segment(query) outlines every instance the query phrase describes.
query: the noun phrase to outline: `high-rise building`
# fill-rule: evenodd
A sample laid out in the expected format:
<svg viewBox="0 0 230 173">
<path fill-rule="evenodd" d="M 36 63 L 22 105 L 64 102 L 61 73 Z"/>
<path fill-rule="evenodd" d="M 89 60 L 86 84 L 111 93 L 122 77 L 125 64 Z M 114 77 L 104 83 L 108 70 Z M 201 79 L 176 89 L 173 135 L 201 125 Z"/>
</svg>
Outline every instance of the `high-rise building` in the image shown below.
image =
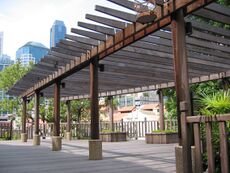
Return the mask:
<svg viewBox="0 0 230 173">
<path fill-rule="evenodd" d="M 62 40 L 65 36 L 66 32 L 66 27 L 63 21 L 55 20 L 55 22 L 53 24 L 51 29 L 50 30 L 50 48 L 53 47 L 57 46 L 56 45 L 56 43 L 58 43 L 61 38 Z"/>
<path fill-rule="evenodd" d="M 0 57 L 2 57 L 3 53 L 3 32 L 0 32 Z"/>
<path fill-rule="evenodd" d="M 28 42 L 23 46 L 18 49 L 16 53 L 16 60 L 21 62 L 24 66 L 29 64 L 32 60 L 33 63 L 35 63 L 39 62 L 41 58 L 48 54 L 49 49 L 42 44 L 41 43 L 33 42 Z"/>
<path fill-rule="evenodd" d="M 6 67 L 14 63 L 13 59 L 12 61 L 11 58 L 11 57 L 7 55 L 3 54 L 4 55 L 0 56 L 0 71 L 4 69 Z"/>
</svg>

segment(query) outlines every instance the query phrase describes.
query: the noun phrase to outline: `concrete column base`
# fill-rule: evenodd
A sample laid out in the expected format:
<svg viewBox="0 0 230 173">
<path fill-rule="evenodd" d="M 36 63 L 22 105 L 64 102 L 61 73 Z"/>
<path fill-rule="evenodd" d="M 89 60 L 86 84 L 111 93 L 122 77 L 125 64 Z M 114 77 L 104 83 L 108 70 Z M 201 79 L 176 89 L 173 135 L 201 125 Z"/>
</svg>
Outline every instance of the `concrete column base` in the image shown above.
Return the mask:
<svg viewBox="0 0 230 173">
<path fill-rule="evenodd" d="M 176 164 L 176 173 L 183 173 L 183 163 L 184 163 L 183 159 L 182 150 L 182 146 L 176 146 L 175 148 Z M 195 147 L 193 146 L 191 147 L 192 163 L 192 172 L 195 173 L 195 163 L 196 165 L 195 158 Z"/>
<path fill-rule="evenodd" d="M 52 151 L 60 151 L 62 148 L 62 137 L 58 136 L 52 136 Z"/>
<path fill-rule="evenodd" d="M 33 145 L 35 146 L 40 145 L 40 135 L 34 134 L 33 135 Z"/>
<path fill-rule="evenodd" d="M 21 133 L 21 141 L 23 142 L 27 142 L 27 137 L 28 139 L 27 133 Z"/>
<path fill-rule="evenodd" d="M 102 160 L 102 141 L 100 140 L 89 140 L 89 160 Z"/>
<path fill-rule="evenodd" d="M 71 141 L 72 139 L 72 133 L 70 132 L 66 132 L 66 140 Z"/>
</svg>

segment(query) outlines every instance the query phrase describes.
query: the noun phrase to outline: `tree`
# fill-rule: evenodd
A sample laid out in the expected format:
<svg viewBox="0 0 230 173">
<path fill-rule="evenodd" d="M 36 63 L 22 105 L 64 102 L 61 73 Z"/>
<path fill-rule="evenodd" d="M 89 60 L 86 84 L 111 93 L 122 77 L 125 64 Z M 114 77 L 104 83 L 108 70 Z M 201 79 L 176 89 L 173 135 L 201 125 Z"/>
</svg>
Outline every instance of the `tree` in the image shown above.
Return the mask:
<svg viewBox="0 0 230 173">
<path fill-rule="evenodd" d="M 23 67 L 18 61 L 18 63 L 11 65 L 5 68 L 0 73 L 0 90 L 1 90 L 5 92 L 9 90 L 17 81 L 29 71 L 32 67 L 32 63 L 27 67 Z M 4 112 L 20 114 L 21 110 L 20 106 L 20 99 L 16 97 L 11 97 L 9 98 L 4 98 L 4 99 L 0 101 L 0 105 L 1 109 L 0 111 Z"/>
<path fill-rule="evenodd" d="M 21 65 L 22 64 L 18 62 L 18 63 L 13 64 L 7 67 L 3 70 L 0 73 L 0 90 L 7 91 L 20 79 L 32 68 L 33 64 L 29 64 L 31 65 L 25 67 Z"/>
<path fill-rule="evenodd" d="M 89 115 L 90 111 L 90 101 L 87 99 L 83 99 L 79 100 L 75 100 L 71 101 L 71 110 L 73 122 L 74 121 L 80 122 L 83 118 L 83 120 L 88 120 L 90 119 Z"/>
</svg>

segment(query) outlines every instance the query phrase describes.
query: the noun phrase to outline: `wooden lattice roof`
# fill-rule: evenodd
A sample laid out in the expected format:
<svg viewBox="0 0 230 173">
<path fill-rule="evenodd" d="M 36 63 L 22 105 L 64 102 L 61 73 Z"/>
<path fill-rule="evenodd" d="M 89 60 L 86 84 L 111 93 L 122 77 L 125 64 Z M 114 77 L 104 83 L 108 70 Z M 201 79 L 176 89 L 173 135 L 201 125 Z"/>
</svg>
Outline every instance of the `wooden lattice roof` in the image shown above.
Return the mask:
<svg viewBox="0 0 230 173">
<path fill-rule="evenodd" d="M 230 44 L 230 30 L 220 28 L 204 23 L 192 20 L 197 16 L 230 25 L 230 9 L 216 3 L 212 3 L 208 5 L 212 0 L 207 1 L 207 4 L 202 1 L 181 0 L 176 2 L 175 7 L 171 6 L 169 10 L 160 15 L 156 22 L 146 25 L 135 23 L 136 17 L 134 13 L 101 6 L 96 6 L 95 10 L 107 15 L 107 17 L 98 16 L 90 14 L 86 14 L 86 18 L 90 22 L 78 22 L 78 28 L 73 28 L 71 35 L 67 34 L 65 39 L 60 41 L 56 47 L 52 48 L 48 55 L 41 59 L 41 61 L 9 90 L 9 94 L 23 97 L 32 95 L 35 90 L 42 90 L 45 97 L 53 97 L 53 87 L 52 85 L 55 81 L 60 80 L 65 83 L 65 88 L 61 89 L 61 96 L 65 99 L 75 99 L 88 97 L 89 89 L 89 64 L 91 58 L 98 56 L 100 60 L 101 68 L 104 64 L 104 71 L 99 71 L 99 91 L 101 96 L 115 95 L 156 89 L 170 87 L 174 86 L 172 44 L 170 26 L 171 19 L 170 14 L 177 9 L 183 7 L 188 15 L 185 20 L 192 23 L 193 29 L 192 35 L 186 37 L 188 61 L 189 63 L 189 75 L 191 83 L 198 82 L 221 78 L 230 76 Z M 132 1 L 122 0 L 108 0 L 111 2 L 117 4 L 130 10 L 134 10 L 134 6 Z M 203 5 L 207 5 L 202 9 Z"/>
</svg>

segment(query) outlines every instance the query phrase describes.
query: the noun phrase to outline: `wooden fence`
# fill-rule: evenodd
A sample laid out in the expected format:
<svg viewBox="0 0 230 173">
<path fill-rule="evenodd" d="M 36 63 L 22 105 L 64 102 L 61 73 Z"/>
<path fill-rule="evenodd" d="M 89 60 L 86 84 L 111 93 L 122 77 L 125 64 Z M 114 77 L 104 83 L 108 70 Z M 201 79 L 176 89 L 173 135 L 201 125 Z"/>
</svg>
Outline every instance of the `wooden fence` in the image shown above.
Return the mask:
<svg viewBox="0 0 230 173">
<path fill-rule="evenodd" d="M 8 139 L 8 140 L 12 139 L 12 121 L 3 121 L 1 122 L 0 120 L 0 138 Z"/>
<path fill-rule="evenodd" d="M 131 121 L 127 122 L 123 121 L 119 121 L 114 123 L 114 130 L 116 131 L 123 132 L 127 132 L 127 134 L 128 138 L 132 139 L 136 139 L 145 137 L 145 133 L 149 133 L 155 130 L 159 130 L 159 125 L 158 121 L 148 121 L 144 120 L 146 121 Z M 82 122 L 80 123 L 73 123 L 72 126 L 72 136 L 81 139 L 89 138 L 90 134 L 90 123 L 88 122 Z M 168 130 L 177 130 L 177 121 L 175 120 L 165 120 L 165 128 Z M 110 130 L 110 123 L 108 122 L 100 122 L 99 126 L 100 132 L 105 132 Z M 45 132 L 46 132 L 45 136 L 52 136 L 53 123 L 49 123 L 46 127 Z M 66 129 L 66 123 L 62 123 L 60 124 L 61 128 L 61 136 L 65 137 L 64 136 Z M 44 128 L 44 126 L 40 126 L 41 132 L 42 132 Z"/>
<path fill-rule="evenodd" d="M 226 131 L 226 122 L 230 123 L 230 116 L 229 114 L 227 115 L 221 115 L 208 117 L 206 116 L 193 116 L 187 117 L 187 123 L 192 123 L 194 128 L 195 155 L 196 165 L 195 172 L 198 173 L 204 172 L 205 168 L 203 168 L 205 161 L 202 157 L 203 154 L 203 156 L 207 154 L 207 162 L 208 172 L 211 173 L 219 172 L 224 173 L 228 173 L 230 172 L 229 163 L 228 146 L 230 142 L 230 136 L 229 131 Z M 218 165 L 220 161 L 220 167 L 221 171 L 216 169 L 217 163 Z"/>
<path fill-rule="evenodd" d="M 114 125 L 114 130 L 117 131 L 123 132 L 127 132 L 127 134 L 128 138 L 132 139 L 136 139 L 145 137 L 145 133 L 148 133 L 159 129 L 159 125 L 158 121 L 132 121 L 126 122 L 122 120 L 121 121 L 115 122 Z M 72 126 L 72 136 L 79 139 L 86 139 L 90 137 L 90 123 L 88 122 L 82 122 L 80 123 L 73 123 Z M 13 138 L 14 139 L 20 139 L 21 132 L 21 128 L 14 129 L 10 130 L 10 125 L 4 126 L 3 124 L 5 123 L 0 124 L 0 137 L 3 138 L 3 137 L 9 139 Z M 41 136 L 46 137 L 51 137 L 52 135 L 53 127 L 53 123 L 49 123 L 47 124 L 41 124 L 39 130 L 40 128 L 40 132 Z M 168 130 L 177 130 L 177 121 L 175 120 L 165 120 L 165 129 Z M 110 130 L 110 123 L 108 122 L 100 122 L 100 132 L 105 132 Z M 33 130 L 34 126 L 31 124 L 27 124 L 26 130 L 27 128 L 28 139 L 32 139 L 33 137 Z M 64 136 L 66 129 L 66 123 L 61 123 L 60 126 L 61 136 L 65 137 Z M 10 121 L 6 123 L 10 124 Z"/>
</svg>

